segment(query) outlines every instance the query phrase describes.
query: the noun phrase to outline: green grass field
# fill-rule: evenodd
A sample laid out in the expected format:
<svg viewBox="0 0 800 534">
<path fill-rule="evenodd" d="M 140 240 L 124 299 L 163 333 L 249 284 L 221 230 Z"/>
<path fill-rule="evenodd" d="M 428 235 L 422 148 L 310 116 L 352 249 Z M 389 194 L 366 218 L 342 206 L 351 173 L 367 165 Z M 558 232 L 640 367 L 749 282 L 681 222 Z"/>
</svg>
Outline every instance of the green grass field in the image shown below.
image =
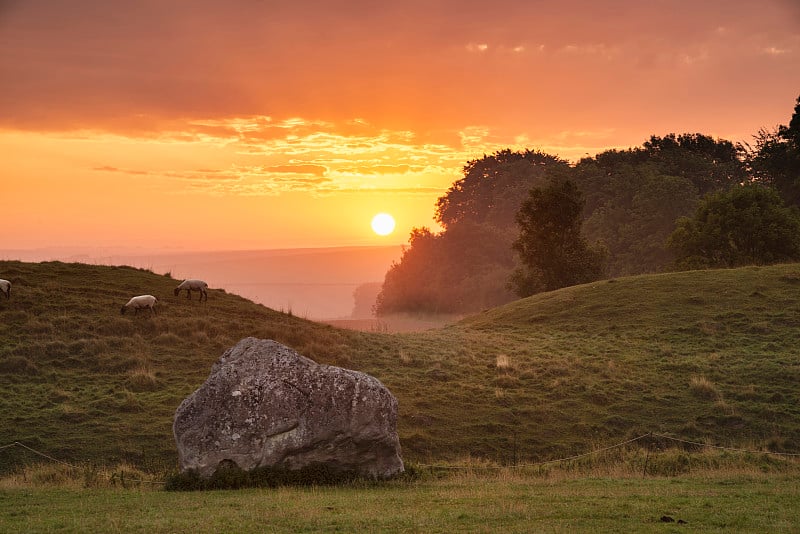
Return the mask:
<svg viewBox="0 0 800 534">
<path fill-rule="evenodd" d="M 52 488 L 0 490 L 0 532 L 128 532 L 132 533 L 301 532 L 665 532 L 796 532 L 800 522 L 800 486 L 795 475 L 731 474 L 669 478 L 577 478 L 551 480 L 527 477 L 505 472 L 495 476 L 467 474 L 413 483 L 387 483 L 377 486 L 314 487 L 180 493 L 135 489 L 84 489 Z M 663 522 L 665 516 L 675 521 Z"/>
<path fill-rule="evenodd" d="M 216 288 L 205 304 L 171 296 L 178 281 L 143 270 L 75 264 L 0 262 L 0 276 L 14 282 L 13 298 L 0 304 L 0 532 L 317 532 L 321 531 L 466 532 L 796 532 L 800 526 L 800 459 L 765 452 L 800 453 L 800 265 L 654 275 L 604 281 L 530 297 L 433 331 L 399 334 L 343 330 L 265 308 Z M 180 401 L 206 380 L 210 367 L 226 349 L 247 335 L 275 339 L 318 361 L 364 371 L 378 377 L 399 398 L 399 431 L 404 458 L 422 476 L 378 484 L 352 483 L 343 486 L 165 493 L 160 482 L 176 470 L 177 456 L 171 433 L 172 416 Z M 158 316 L 119 314 L 119 309 L 133 294 L 152 293 L 160 299 Z M 541 463 L 598 449 L 652 432 L 656 433 L 622 447 L 564 462 Z M 747 449 L 752 452 L 711 449 L 667 438 Z M 48 460 L 13 442 L 19 442 L 75 468 Z"/>
<path fill-rule="evenodd" d="M 78 264 L 0 262 L 0 275 L 14 282 L 13 299 L 0 301 L 0 446 L 17 441 L 65 461 L 113 465 L 123 461 L 149 471 L 168 471 L 177 465 L 171 429 L 172 417 L 181 400 L 199 386 L 223 351 L 247 335 L 275 339 L 318 361 L 361 370 L 378 377 L 399 398 L 399 431 L 404 458 L 418 464 L 480 457 L 501 464 L 541 461 L 578 453 L 649 432 L 723 445 L 800 453 L 800 264 L 642 276 L 598 282 L 535 296 L 478 315 L 442 329 L 406 334 L 387 334 L 342 330 L 265 308 L 219 289 L 211 291 L 207 304 L 171 295 L 177 280 L 143 270 Z M 133 294 L 152 293 L 161 300 L 157 317 L 120 315 L 119 309 Z M 0 474 L 40 459 L 21 448 L 0 453 Z"/>
</svg>

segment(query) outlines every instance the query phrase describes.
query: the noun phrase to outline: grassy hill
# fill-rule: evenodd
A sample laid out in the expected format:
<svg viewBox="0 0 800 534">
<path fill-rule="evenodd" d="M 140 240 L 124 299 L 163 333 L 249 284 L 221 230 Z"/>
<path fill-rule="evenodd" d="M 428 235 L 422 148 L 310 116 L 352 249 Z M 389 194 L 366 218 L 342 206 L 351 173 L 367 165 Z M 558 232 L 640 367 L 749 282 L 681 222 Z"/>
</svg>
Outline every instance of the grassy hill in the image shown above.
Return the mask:
<svg viewBox="0 0 800 534">
<path fill-rule="evenodd" d="M 171 432 L 172 416 L 179 403 L 205 380 L 213 362 L 243 336 L 273 338 L 318 361 L 360 370 L 377 376 L 399 398 L 399 431 L 405 459 L 420 462 L 479 456 L 502 462 L 545 460 L 652 431 L 716 443 L 800 453 L 800 265 L 654 275 L 598 282 L 539 295 L 488 311 L 446 328 L 421 333 L 387 334 L 343 330 L 274 311 L 222 290 L 211 290 L 207 304 L 171 295 L 177 280 L 139 269 L 59 263 L 0 262 L 0 276 L 14 282 L 12 299 L 0 301 L 0 446 L 18 441 L 62 460 L 106 464 L 126 461 L 148 470 L 174 469 L 178 461 Z M 151 293 L 160 299 L 158 317 L 120 315 L 119 309 L 132 295 Z M 17 447 L 0 450 L 0 473 L 39 459 Z"/>
</svg>

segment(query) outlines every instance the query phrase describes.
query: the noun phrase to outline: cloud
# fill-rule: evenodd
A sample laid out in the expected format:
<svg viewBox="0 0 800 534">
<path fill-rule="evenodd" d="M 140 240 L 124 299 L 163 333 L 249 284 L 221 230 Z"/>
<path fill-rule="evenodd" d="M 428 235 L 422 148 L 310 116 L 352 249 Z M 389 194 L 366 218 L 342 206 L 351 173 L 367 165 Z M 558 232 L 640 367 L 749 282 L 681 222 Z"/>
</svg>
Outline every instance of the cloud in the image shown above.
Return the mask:
<svg viewBox="0 0 800 534">
<path fill-rule="evenodd" d="M 134 137 L 110 136 L 105 143 L 126 148 L 121 152 L 108 148 L 96 153 L 107 160 L 90 167 L 95 172 L 149 177 L 151 186 L 176 194 L 188 192 L 212 195 L 271 196 L 294 192 L 323 196 L 337 192 L 358 193 L 392 192 L 403 195 L 429 194 L 433 191 L 442 192 L 457 177 L 466 155 L 459 147 L 425 142 L 406 131 L 393 131 L 374 127 L 363 121 L 350 121 L 342 125 L 298 118 L 290 121 L 275 121 L 261 116 L 243 117 L 220 121 L 186 119 L 183 132 L 178 121 L 172 121 L 169 131 Z M 179 166 L 176 162 L 193 161 L 192 156 L 161 162 L 155 155 L 178 150 L 190 155 L 207 152 L 210 146 L 217 147 L 217 160 L 230 162 L 224 166 Z M 120 163 L 114 159 L 127 160 L 130 151 L 145 154 L 138 159 L 149 162 L 149 167 L 133 167 Z M 95 142 L 90 134 L 83 133 L 79 136 L 66 136 L 68 142 L 91 144 Z M 350 135 L 336 132 L 350 130 Z"/>
<path fill-rule="evenodd" d="M 328 169 L 326 166 L 310 164 L 301 164 L 297 165 L 293 164 L 288 164 L 286 165 L 280 165 L 268 167 L 267 166 L 266 171 L 277 174 L 306 174 L 321 177 L 326 173 Z"/>
<path fill-rule="evenodd" d="M 464 163 L 503 148 L 540 149 L 571 160 L 609 148 L 636 145 L 652 134 L 687 131 L 747 136 L 786 117 L 800 84 L 798 10 L 791 1 L 655 2 L 567 0 L 551 3 L 499 0 L 491 6 L 472 0 L 331 3 L 302 0 L 289 3 L 235 1 L 226 6 L 205 0 L 196 1 L 111 3 L 99 1 L 31 0 L 9 4 L 0 17 L 3 46 L 0 58 L 0 129 L 63 137 L 111 138 L 108 143 L 132 144 L 151 162 L 160 157 L 159 147 L 180 152 L 181 157 L 158 165 L 100 154 L 85 166 L 98 172 L 161 177 L 203 193 L 238 192 L 249 195 L 386 187 L 406 191 L 409 183 L 444 189 L 460 176 Z"/>
<path fill-rule="evenodd" d="M 348 171 L 358 174 L 365 175 L 380 175 L 399 174 L 397 175 L 407 174 L 410 172 L 420 172 L 424 167 L 417 166 L 413 167 L 405 164 L 397 165 L 384 165 L 376 164 L 371 166 L 362 166 L 354 168 Z"/>
<path fill-rule="evenodd" d="M 776 46 L 770 46 L 762 49 L 764 54 L 777 56 L 782 55 L 790 52 L 788 49 L 775 47 Z"/>
<path fill-rule="evenodd" d="M 489 45 L 485 43 L 469 43 L 466 47 L 467 51 L 473 53 L 481 53 L 485 52 L 489 49 Z"/>
<path fill-rule="evenodd" d="M 595 59 L 600 58 L 606 60 L 614 60 L 620 53 L 619 48 L 609 46 L 603 43 L 587 43 L 583 44 L 569 44 L 558 50 L 559 53 L 577 56 L 589 56 Z"/>
<path fill-rule="evenodd" d="M 127 134 L 161 128 L 164 123 L 193 117 L 199 130 L 221 140 L 214 128 L 239 136 L 279 136 L 280 129 L 317 128 L 319 124 L 295 123 L 299 116 L 337 125 L 356 117 L 392 130 L 434 130 L 486 123 L 512 105 L 539 111 L 541 101 L 567 115 L 574 111 L 590 119 L 603 111 L 575 102 L 570 87 L 609 86 L 603 107 L 613 111 L 639 106 L 640 115 L 647 111 L 648 80 L 657 76 L 660 85 L 675 85 L 683 81 L 675 66 L 702 63 L 710 67 L 702 83 L 726 88 L 724 63 L 740 51 L 736 43 L 758 43 L 761 54 L 787 57 L 800 27 L 799 9 L 795 0 L 729 0 L 656 2 L 567 0 L 551 3 L 498 0 L 488 9 L 485 2 L 446 0 L 433 3 L 414 0 L 397 4 L 359 1 L 343 4 L 303 0 L 281 4 L 240 0 L 223 5 L 209 0 L 164 2 L 148 1 L 118 3 L 101 1 L 33 0 L 7 3 L 0 19 L 4 51 L 0 56 L 0 127 L 47 131 L 89 129 Z M 784 83 L 797 83 L 786 64 L 782 76 Z M 739 56 L 743 70 L 759 59 Z M 611 65 L 595 65 L 599 58 Z"/>
<path fill-rule="evenodd" d="M 143 176 L 150 175 L 153 173 L 151 171 L 130 169 L 123 169 L 107 165 L 102 165 L 104 166 L 93 167 L 92 170 L 95 171 L 103 172 L 118 173 L 130 175 L 136 175 Z"/>
</svg>

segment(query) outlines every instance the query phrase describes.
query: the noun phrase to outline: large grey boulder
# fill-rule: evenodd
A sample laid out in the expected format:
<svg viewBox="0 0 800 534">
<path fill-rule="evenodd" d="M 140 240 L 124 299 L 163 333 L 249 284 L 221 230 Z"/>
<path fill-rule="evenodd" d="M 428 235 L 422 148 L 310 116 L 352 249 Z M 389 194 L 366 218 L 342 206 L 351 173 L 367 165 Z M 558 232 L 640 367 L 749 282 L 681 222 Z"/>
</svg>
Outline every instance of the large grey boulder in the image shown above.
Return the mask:
<svg viewBox="0 0 800 534">
<path fill-rule="evenodd" d="M 277 342 L 249 337 L 227 350 L 213 366 L 209 377 L 201 387 L 183 401 L 176 412 L 173 427 L 181 470 L 195 470 L 204 476 L 211 476 L 220 465 L 229 466 L 232 462 L 246 471 L 260 466 L 298 469 L 314 464 L 323 464 L 337 471 L 351 471 L 365 476 L 383 478 L 400 473 L 404 470 L 396 428 L 397 418 L 397 399 L 375 378 L 363 373 L 332 366 L 320 365 Z"/>
</svg>

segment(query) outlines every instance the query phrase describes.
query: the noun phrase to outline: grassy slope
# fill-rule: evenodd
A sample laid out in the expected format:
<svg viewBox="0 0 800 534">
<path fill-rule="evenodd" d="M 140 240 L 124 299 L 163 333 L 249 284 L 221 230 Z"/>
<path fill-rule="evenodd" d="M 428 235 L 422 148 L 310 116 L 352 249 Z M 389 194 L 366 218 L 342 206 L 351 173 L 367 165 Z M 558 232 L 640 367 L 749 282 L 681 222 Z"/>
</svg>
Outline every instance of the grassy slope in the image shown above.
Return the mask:
<svg viewBox="0 0 800 534">
<path fill-rule="evenodd" d="M 241 338 L 250 335 L 275 339 L 318 361 L 365 371 L 378 377 L 397 395 L 400 405 L 400 435 L 406 459 L 424 461 L 479 455 L 502 461 L 533 461 L 581 451 L 653 430 L 718 443 L 800 452 L 800 342 L 800 265 L 634 277 L 579 286 L 537 296 L 494 309 L 447 328 L 421 333 L 392 335 L 341 330 L 276 312 L 220 290 L 211 291 L 208 304 L 171 296 L 176 280 L 135 269 L 75 264 L 0 262 L 0 276 L 14 281 L 13 299 L 0 301 L 0 446 L 17 440 L 63 460 L 111 463 L 123 460 L 151 469 L 175 467 L 176 455 L 171 433 L 172 414 L 180 401 L 204 381 L 214 360 Z M 161 299 L 159 316 L 121 316 L 118 309 L 131 295 L 151 292 Z M 0 450 L 0 472 L 36 459 L 22 449 Z"/>
</svg>

